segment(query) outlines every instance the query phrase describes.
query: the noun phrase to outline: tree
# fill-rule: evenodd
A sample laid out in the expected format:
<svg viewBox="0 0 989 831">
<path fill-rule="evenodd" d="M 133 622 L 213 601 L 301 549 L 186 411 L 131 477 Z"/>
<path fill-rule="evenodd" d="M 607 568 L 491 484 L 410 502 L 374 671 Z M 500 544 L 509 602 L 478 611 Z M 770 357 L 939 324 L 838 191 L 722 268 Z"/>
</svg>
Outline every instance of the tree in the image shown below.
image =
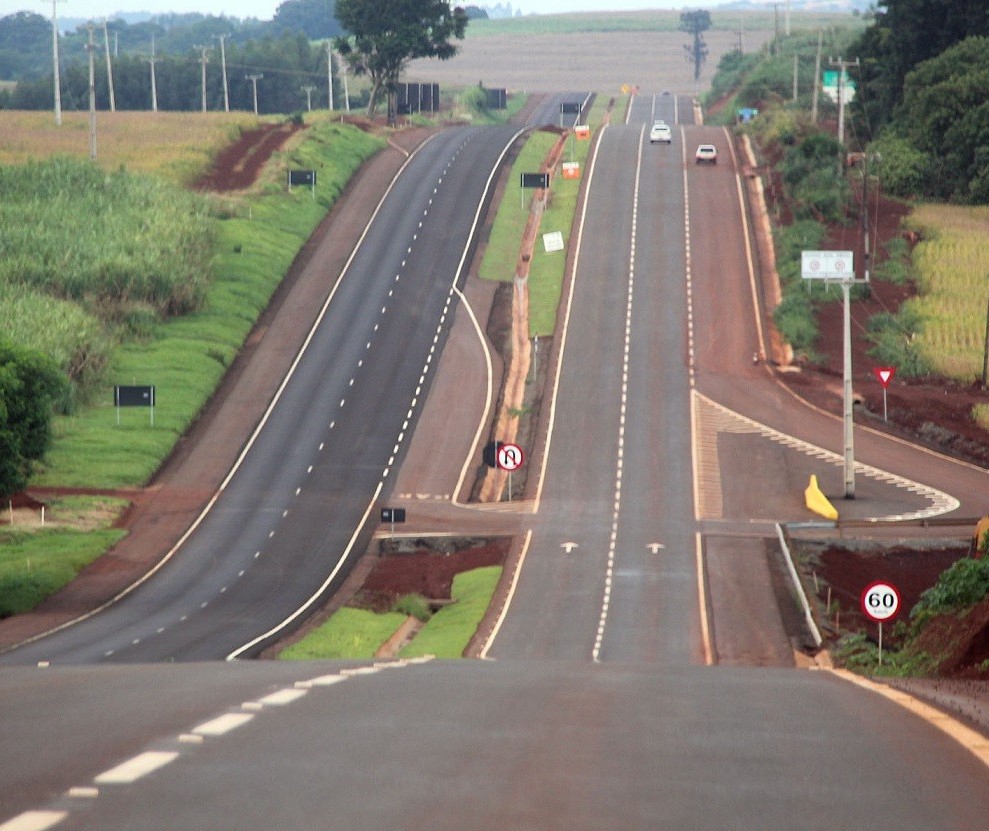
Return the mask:
<svg viewBox="0 0 989 831">
<path fill-rule="evenodd" d="M 920 63 L 934 57 L 970 36 L 989 36 L 989 7 L 984 0 L 885 0 L 879 6 L 873 24 L 865 30 L 849 52 L 861 60 L 858 91 L 853 107 L 858 114 L 865 117 L 865 124 L 872 135 L 877 135 L 903 97 L 905 77 Z"/>
<path fill-rule="evenodd" d="M 286 0 L 277 7 L 272 22 L 279 31 L 302 31 L 309 39 L 316 40 L 340 36 L 343 31 L 335 16 L 335 0 Z"/>
<path fill-rule="evenodd" d="M 337 0 L 336 11 L 338 20 L 349 35 L 335 39 L 335 46 L 354 73 L 368 75 L 373 83 L 367 113 L 373 118 L 383 94 L 391 94 L 405 66 L 414 59 L 432 56 L 446 61 L 457 53 L 457 47 L 450 42 L 452 38 L 463 39 L 469 18 L 463 8 L 452 8 L 447 0 Z"/>
<path fill-rule="evenodd" d="M 52 436 L 51 424 L 54 406 L 67 392 L 67 382 L 53 361 L 42 353 L 0 340 L 0 497 L 7 497 L 22 490 L 28 482 L 34 462 L 41 459 L 49 447 Z"/>
<path fill-rule="evenodd" d="M 703 38 L 703 33 L 712 26 L 710 14 L 707 10 L 683 11 L 680 16 L 680 22 L 679 29 L 693 35 L 693 43 L 684 46 L 689 61 L 693 61 L 694 69 L 694 80 L 696 81 L 700 78 L 701 67 L 707 56 L 708 50 Z"/>
</svg>

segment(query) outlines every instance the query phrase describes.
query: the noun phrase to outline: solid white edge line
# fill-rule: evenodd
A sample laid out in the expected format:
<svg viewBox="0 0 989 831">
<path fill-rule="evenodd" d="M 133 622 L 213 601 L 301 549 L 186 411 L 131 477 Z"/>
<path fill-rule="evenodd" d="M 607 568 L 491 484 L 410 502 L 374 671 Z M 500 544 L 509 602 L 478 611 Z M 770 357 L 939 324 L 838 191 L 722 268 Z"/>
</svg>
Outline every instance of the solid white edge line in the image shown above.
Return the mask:
<svg viewBox="0 0 989 831">
<path fill-rule="evenodd" d="M 548 421 L 547 435 L 540 467 L 533 512 L 538 514 L 554 430 L 562 364 L 566 348 L 575 287 L 588 205 L 586 194 L 591 190 L 597 158 L 597 153 L 603 135 L 608 128 L 606 123 L 597 134 L 590 154 L 591 160 L 584 190 L 585 197 L 578 226 L 572 273 L 560 335 L 560 347 L 558 352 Z"/>
<path fill-rule="evenodd" d="M 494 642 L 506 617 L 517 588 L 523 565 L 527 555 L 532 536 L 532 530 L 528 529 L 525 535 L 520 557 L 515 569 L 509 591 L 495 625 L 479 654 L 480 659 L 487 659 L 488 653 Z"/>
<path fill-rule="evenodd" d="M 706 587 L 704 577 L 703 546 L 702 536 L 701 532 L 695 532 L 695 559 L 697 574 L 698 597 L 699 613 L 703 654 L 705 665 L 710 666 L 714 664 L 714 650 L 711 636 L 709 614 L 706 596 Z"/>
<path fill-rule="evenodd" d="M 328 576 L 312 595 L 297 609 L 275 626 L 228 654 L 225 660 L 232 661 L 238 658 L 251 648 L 263 642 L 284 629 L 301 616 L 318 601 L 335 578 L 349 557 L 374 508 L 383 486 L 383 479 L 378 484 L 363 515 L 340 558 Z"/>
<path fill-rule="evenodd" d="M 739 210 L 742 222 L 744 243 L 754 317 L 757 329 L 757 338 L 761 355 L 768 355 L 767 350 L 761 316 L 756 283 L 754 261 L 751 245 L 749 224 L 745 208 L 746 202 L 743 192 L 741 175 L 738 171 L 739 167 L 736 153 L 728 128 L 724 127 L 724 132 L 728 143 L 730 154 L 735 172 L 736 187 Z"/>
</svg>

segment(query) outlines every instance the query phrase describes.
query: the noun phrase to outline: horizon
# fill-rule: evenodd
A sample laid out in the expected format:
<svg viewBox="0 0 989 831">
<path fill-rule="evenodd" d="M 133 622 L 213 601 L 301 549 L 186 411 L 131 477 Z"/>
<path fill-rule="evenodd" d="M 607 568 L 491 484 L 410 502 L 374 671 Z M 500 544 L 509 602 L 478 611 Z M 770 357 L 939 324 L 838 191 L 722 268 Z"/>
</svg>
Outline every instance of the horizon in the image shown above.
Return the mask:
<svg viewBox="0 0 989 831">
<path fill-rule="evenodd" d="M 57 0 L 56 11 L 58 19 L 74 20 L 113 19 L 122 15 L 146 14 L 155 15 L 174 13 L 179 14 L 197 13 L 243 19 L 271 20 L 283 0 Z M 538 0 L 506 0 L 495 2 L 462 3 L 493 8 L 498 5 L 510 5 L 524 15 L 546 15 L 593 12 L 615 12 L 654 10 L 678 10 L 685 7 L 683 0 L 620 0 L 621 8 L 615 8 L 605 0 Z M 32 3 L 21 0 L 0 0 L 0 18 L 23 11 L 29 11 L 51 18 L 51 0 L 38 0 Z M 687 5 L 691 7 L 712 9 L 725 4 L 726 0 L 695 0 Z M 773 0 L 751 0 L 762 5 L 771 5 Z"/>
</svg>

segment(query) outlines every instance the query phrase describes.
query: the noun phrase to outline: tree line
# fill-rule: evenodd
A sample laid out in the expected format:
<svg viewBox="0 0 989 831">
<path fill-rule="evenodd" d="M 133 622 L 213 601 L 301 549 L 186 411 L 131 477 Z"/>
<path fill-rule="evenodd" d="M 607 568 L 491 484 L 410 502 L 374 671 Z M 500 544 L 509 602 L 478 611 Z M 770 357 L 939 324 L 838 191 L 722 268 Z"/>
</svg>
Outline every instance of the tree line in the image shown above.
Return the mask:
<svg viewBox="0 0 989 831">
<path fill-rule="evenodd" d="M 223 110 L 225 106 L 223 62 L 226 67 L 227 94 L 230 110 L 249 110 L 253 108 L 253 87 L 247 76 L 258 76 L 258 110 L 262 113 L 288 113 L 306 109 L 307 101 L 306 87 L 310 87 L 312 107 L 326 107 L 328 100 L 328 53 L 325 47 L 311 43 L 304 34 L 284 34 L 279 37 L 224 45 L 225 61 L 221 62 L 219 44 L 206 49 L 206 107 L 210 110 Z M 112 60 L 112 75 L 115 107 L 124 110 L 152 110 L 152 71 L 157 108 L 163 110 L 196 110 L 202 108 L 203 86 L 203 50 L 191 50 L 184 54 L 155 57 L 126 54 Z M 50 109 L 53 105 L 53 82 L 50 74 L 45 78 L 22 81 L 0 101 L 0 105 L 13 109 Z M 89 83 L 88 64 L 70 64 L 61 73 L 61 101 L 64 110 L 84 110 L 88 108 Z M 96 50 L 94 68 L 97 108 L 104 109 L 109 106 L 109 76 L 101 43 Z"/>
<path fill-rule="evenodd" d="M 884 187 L 895 195 L 928 197 L 974 203 L 989 203 L 989 5 L 983 0 L 886 0 L 875 12 L 874 20 L 853 46 L 849 57 L 859 59 L 859 69 L 852 72 L 858 88 L 852 107 L 857 132 L 881 165 Z"/>
</svg>

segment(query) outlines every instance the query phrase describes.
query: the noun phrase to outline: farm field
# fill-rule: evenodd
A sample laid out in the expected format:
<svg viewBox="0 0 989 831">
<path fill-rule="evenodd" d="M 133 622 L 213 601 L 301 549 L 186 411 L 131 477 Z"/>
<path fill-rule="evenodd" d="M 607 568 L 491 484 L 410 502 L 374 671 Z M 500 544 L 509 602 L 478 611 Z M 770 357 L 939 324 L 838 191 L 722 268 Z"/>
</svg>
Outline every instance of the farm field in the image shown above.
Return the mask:
<svg viewBox="0 0 989 831">
<path fill-rule="evenodd" d="M 189 185 L 206 170 L 217 152 L 236 138 L 241 131 L 257 126 L 259 119 L 252 113 L 101 112 L 97 113 L 97 161 L 106 169 L 125 168 L 134 172 L 154 173 L 178 184 Z M 0 110 L 0 164 L 8 165 L 60 155 L 90 157 L 89 115 L 85 112 L 63 112 L 61 127 L 55 125 L 52 112 Z"/>
<path fill-rule="evenodd" d="M 637 85 L 645 94 L 665 89 L 682 94 L 707 90 L 721 56 L 741 44 L 746 52 L 758 49 L 774 37 L 773 16 L 761 14 L 729 16 L 712 15 L 712 28 L 703 35 L 709 51 L 698 82 L 694 82 L 692 65 L 685 60 L 684 48 L 691 36 L 678 30 L 679 12 L 630 12 L 621 14 L 597 14 L 548 16 L 473 22 L 457 56 L 447 61 L 412 61 L 407 72 L 409 81 L 434 82 L 444 86 L 467 86 L 483 82 L 484 86 L 541 92 L 597 91 L 600 95 L 618 95 L 623 85 Z M 794 26 L 805 25 L 794 15 Z"/>
</svg>

